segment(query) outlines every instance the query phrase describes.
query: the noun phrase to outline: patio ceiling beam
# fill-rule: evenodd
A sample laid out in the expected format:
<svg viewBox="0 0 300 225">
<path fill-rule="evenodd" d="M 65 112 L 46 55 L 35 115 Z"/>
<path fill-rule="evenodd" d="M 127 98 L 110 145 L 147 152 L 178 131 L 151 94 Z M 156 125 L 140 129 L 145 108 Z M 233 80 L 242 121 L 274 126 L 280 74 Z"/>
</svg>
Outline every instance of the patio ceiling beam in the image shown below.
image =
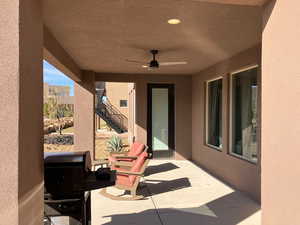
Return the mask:
<svg viewBox="0 0 300 225">
<path fill-rule="evenodd" d="M 65 50 L 55 38 L 48 29 L 48 28 L 44 26 L 43 32 L 44 36 L 44 44 L 43 53 L 44 59 L 54 66 L 62 72 L 73 80 L 79 83 L 82 79 L 82 75 L 80 67 L 78 66 L 72 58 Z"/>
<path fill-rule="evenodd" d="M 234 5 L 238 5 L 255 6 L 261 6 L 270 1 L 268 0 L 192 0 L 194 1 L 205 2 L 212 3 L 227 4 Z"/>
<path fill-rule="evenodd" d="M 95 73 L 95 81 L 115 82 L 133 82 L 137 80 L 140 76 L 136 74 L 135 75 L 131 74 L 127 74 L 113 73 Z"/>
<path fill-rule="evenodd" d="M 170 80 L 174 80 L 183 79 L 183 80 L 192 75 L 174 75 L 168 74 L 170 75 L 162 74 L 152 74 L 151 76 L 148 74 L 143 73 L 139 74 L 135 74 L 117 73 L 107 73 L 95 72 L 95 81 L 98 82 L 117 82 L 132 83 L 140 81 L 144 81 L 146 80 L 149 82 L 153 82 Z"/>
</svg>

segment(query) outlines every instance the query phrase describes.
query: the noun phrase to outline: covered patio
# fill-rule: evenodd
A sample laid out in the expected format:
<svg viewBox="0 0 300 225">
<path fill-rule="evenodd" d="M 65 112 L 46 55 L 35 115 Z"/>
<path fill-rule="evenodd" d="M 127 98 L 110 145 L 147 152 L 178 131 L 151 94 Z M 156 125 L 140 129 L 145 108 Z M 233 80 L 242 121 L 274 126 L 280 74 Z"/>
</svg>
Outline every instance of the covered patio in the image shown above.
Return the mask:
<svg viewBox="0 0 300 225">
<path fill-rule="evenodd" d="M 299 33 L 300 10 L 299 1 L 269 0 L 163 0 L 156 1 L 136 0 L 26 0 L 2 0 L 0 10 L 0 104 L 0 159 L 0 212 L 1 222 L 12 225 L 41 225 L 43 216 L 44 175 L 43 156 L 43 88 L 42 63 L 45 59 L 75 81 L 75 151 L 90 151 L 93 159 L 95 144 L 95 81 L 135 82 L 137 104 L 134 128 L 134 139 L 142 143 L 152 144 L 152 127 L 149 119 L 151 100 L 147 91 L 152 84 L 171 85 L 169 109 L 173 110 L 171 116 L 161 121 L 170 120 L 171 133 L 166 129 L 159 135 L 171 138 L 166 146 L 171 153 L 168 161 L 152 161 L 146 177 L 146 187 L 142 190 L 148 198 L 134 202 L 118 202 L 103 198 L 97 191 L 93 191 L 93 225 L 108 224 L 187 224 L 221 224 L 225 225 L 244 224 L 280 225 L 300 223 L 299 205 L 300 173 L 299 161 L 300 131 L 300 97 L 299 60 L 300 56 Z M 247 108 L 238 106 L 248 116 L 246 123 L 236 129 L 240 132 L 236 139 L 233 133 L 233 118 L 238 118 L 233 113 L 232 77 L 250 69 L 255 81 L 247 86 L 256 91 L 255 98 L 248 93 L 247 101 L 237 93 L 238 101 L 250 103 Z M 218 133 L 212 146 L 207 140 L 208 112 L 207 83 L 220 79 L 217 91 L 220 104 L 218 110 Z M 255 143 L 253 152 L 244 155 L 243 136 Z M 155 68 L 151 68 L 149 50 L 159 50 Z M 253 113 L 250 106 L 255 105 L 255 131 L 251 137 L 243 131 L 253 128 Z M 226 185 L 192 163 L 196 163 L 235 188 Z M 168 23 L 169 19 L 178 19 L 182 22 L 176 25 Z M 158 67 L 158 63 L 170 62 L 172 66 Z M 175 65 L 171 62 L 183 62 Z M 260 217 L 260 202 L 262 213 Z"/>
<path fill-rule="evenodd" d="M 120 224 L 125 225 L 141 224 L 146 225 L 183 225 L 181 224 L 196 225 L 202 224 L 209 225 L 261 225 L 261 214 L 260 205 L 244 194 L 224 183 L 191 162 L 187 161 L 163 160 L 152 160 L 146 172 L 143 184 L 139 191 L 145 198 L 144 200 L 132 201 L 122 201 L 112 200 L 99 194 L 99 190 L 92 192 L 92 225 L 116 225 Z M 124 192 L 109 187 L 108 191 L 115 194 L 120 194 Z"/>
<path fill-rule="evenodd" d="M 248 196 L 221 181 L 190 161 L 163 160 L 152 160 L 146 171 L 144 179 L 137 193 L 146 197 L 141 200 L 132 201 L 112 200 L 99 194 L 99 190 L 92 191 L 92 225 L 137 225 L 141 224 L 146 225 L 183 225 L 181 224 L 196 225 L 202 224 L 209 225 L 261 225 L 261 212 L 260 205 Z M 68 218 L 53 218 L 54 225 L 63 225 L 68 224 Z M 106 190 L 115 195 L 121 195 L 125 192 L 112 187 Z"/>
</svg>

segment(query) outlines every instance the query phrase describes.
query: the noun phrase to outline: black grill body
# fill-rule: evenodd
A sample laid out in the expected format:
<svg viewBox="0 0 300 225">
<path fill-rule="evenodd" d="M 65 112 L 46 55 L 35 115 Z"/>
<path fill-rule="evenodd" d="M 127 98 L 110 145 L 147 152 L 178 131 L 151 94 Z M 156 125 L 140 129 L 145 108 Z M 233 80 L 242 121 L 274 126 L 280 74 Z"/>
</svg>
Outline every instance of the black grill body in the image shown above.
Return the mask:
<svg viewBox="0 0 300 225">
<path fill-rule="evenodd" d="M 51 217 L 62 216 L 70 216 L 69 225 L 86 225 L 90 224 L 91 214 L 91 202 L 90 191 L 96 189 L 104 188 L 105 187 L 115 185 L 115 171 L 112 171 L 108 168 L 102 168 L 103 172 L 109 175 L 101 178 L 97 177 L 97 173 L 91 170 L 91 160 L 89 152 L 88 152 L 45 153 L 44 158 L 44 171 L 45 193 L 44 197 L 45 207 L 45 221 L 49 220 Z"/>
</svg>

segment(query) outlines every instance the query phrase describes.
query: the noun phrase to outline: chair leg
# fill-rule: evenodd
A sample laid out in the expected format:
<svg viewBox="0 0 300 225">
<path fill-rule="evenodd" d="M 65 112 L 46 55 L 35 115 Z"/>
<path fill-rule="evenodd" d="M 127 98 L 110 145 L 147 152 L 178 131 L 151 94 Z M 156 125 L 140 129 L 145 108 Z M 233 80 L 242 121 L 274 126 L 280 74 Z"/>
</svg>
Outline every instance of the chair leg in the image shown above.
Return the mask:
<svg viewBox="0 0 300 225">
<path fill-rule="evenodd" d="M 116 196 L 111 194 L 107 192 L 106 188 L 103 188 L 100 192 L 101 195 L 108 198 L 113 200 L 130 201 L 135 200 L 144 199 L 144 196 L 140 196 L 136 195 L 136 187 L 135 189 L 127 190 L 130 191 L 131 196 L 129 197 Z"/>
<path fill-rule="evenodd" d="M 144 176 L 143 179 L 139 182 L 138 187 L 141 188 L 146 188 L 147 187 Z"/>
<path fill-rule="evenodd" d="M 132 197 L 136 197 L 136 189 L 131 190 L 130 192 L 132 196 Z"/>
</svg>

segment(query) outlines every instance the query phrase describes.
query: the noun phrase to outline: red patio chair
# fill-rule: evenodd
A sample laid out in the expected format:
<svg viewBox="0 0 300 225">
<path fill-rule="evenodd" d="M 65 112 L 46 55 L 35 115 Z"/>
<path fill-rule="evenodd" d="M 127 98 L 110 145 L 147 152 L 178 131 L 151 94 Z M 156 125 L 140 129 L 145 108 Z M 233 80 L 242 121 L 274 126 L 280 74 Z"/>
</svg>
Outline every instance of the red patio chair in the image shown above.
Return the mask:
<svg viewBox="0 0 300 225">
<path fill-rule="evenodd" d="M 146 168 L 149 162 L 148 153 L 145 151 L 143 151 L 134 162 L 132 167 L 129 170 L 113 167 L 116 168 L 116 182 L 115 186 L 116 188 L 121 190 L 130 191 L 131 197 L 128 197 L 116 196 L 108 193 L 106 188 L 103 189 L 99 192 L 104 196 L 114 200 L 136 200 L 144 198 L 143 196 L 137 196 L 136 193 L 141 177 L 143 177 Z"/>
<path fill-rule="evenodd" d="M 134 162 L 141 153 L 145 151 L 146 152 L 148 148 L 147 146 L 143 144 L 138 142 L 134 142 L 131 146 L 129 152 L 121 154 L 114 154 L 105 159 L 97 160 L 96 159 L 93 163 L 94 168 L 97 166 L 110 166 L 114 165 L 114 167 L 130 167 L 132 166 Z"/>
<path fill-rule="evenodd" d="M 131 146 L 129 151 L 127 154 L 119 155 L 120 154 L 113 155 L 108 157 L 109 164 L 112 165 L 114 164 L 115 167 L 131 167 L 137 158 L 142 152 L 146 152 L 148 148 L 147 146 L 142 143 L 136 142 L 134 142 Z"/>
</svg>

